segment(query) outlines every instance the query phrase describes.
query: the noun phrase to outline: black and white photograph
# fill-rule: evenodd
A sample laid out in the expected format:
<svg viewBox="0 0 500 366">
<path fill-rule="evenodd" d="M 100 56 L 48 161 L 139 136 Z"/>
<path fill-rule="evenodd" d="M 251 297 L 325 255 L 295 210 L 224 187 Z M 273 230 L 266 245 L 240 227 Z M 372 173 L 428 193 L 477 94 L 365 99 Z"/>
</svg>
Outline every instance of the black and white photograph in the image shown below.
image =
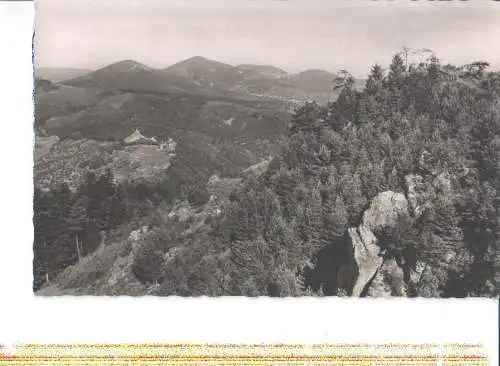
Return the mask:
<svg viewBox="0 0 500 366">
<path fill-rule="evenodd" d="M 34 100 L 33 293 L 38 296 L 83 295 L 89 296 L 274 297 L 328 297 L 497 298 L 500 287 L 500 6 L 494 1 L 328 1 L 316 0 L 98 1 L 38 0 L 33 40 Z"/>
</svg>

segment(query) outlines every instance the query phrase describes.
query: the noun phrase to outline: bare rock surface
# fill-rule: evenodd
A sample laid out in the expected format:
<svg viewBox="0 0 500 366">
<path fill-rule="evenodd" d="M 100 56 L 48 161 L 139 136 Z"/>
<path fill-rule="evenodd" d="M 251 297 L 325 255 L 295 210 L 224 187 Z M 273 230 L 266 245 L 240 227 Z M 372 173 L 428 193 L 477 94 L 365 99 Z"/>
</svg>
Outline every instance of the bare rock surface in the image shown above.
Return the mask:
<svg viewBox="0 0 500 366">
<path fill-rule="evenodd" d="M 399 216 L 408 212 L 408 203 L 404 194 L 390 191 L 385 191 L 375 196 L 370 205 L 363 215 L 362 225 L 368 229 L 373 231 L 383 227 L 394 226 Z"/>
<path fill-rule="evenodd" d="M 403 270 L 394 259 L 384 259 L 384 253 L 379 244 L 375 233 L 380 229 L 397 225 L 398 218 L 405 215 L 411 215 L 415 218 L 420 217 L 425 210 L 431 206 L 438 195 L 452 198 L 453 194 L 452 178 L 449 173 L 443 172 L 428 179 L 419 175 L 413 174 L 405 176 L 406 195 L 389 191 L 383 192 L 374 197 L 368 208 L 363 214 L 360 226 L 347 229 L 354 251 L 354 260 L 358 268 L 358 274 L 352 288 L 352 296 L 359 296 L 366 290 L 366 295 L 375 297 L 386 296 L 407 296 L 408 286 L 418 286 L 427 263 L 418 263 L 416 267 L 409 270 L 409 277 L 405 283 Z M 455 260 L 455 253 L 447 253 L 443 260 L 448 263 Z"/>
<path fill-rule="evenodd" d="M 377 230 L 386 227 L 392 227 L 397 224 L 397 219 L 402 215 L 407 215 L 409 211 L 408 202 L 403 194 L 390 191 L 386 191 L 377 195 L 372 201 L 369 208 L 364 212 L 361 224 L 356 228 L 349 228 L 348 231 L 354 250 L 354 259 L 358 268 L 358 275 L 354 283 L 351 295 L 356 297 L 360 295 L 368 284 L 374 277 L 384 262 L 383 253 L 377 242 L 377 238 L 374 233 Z"/>
<path fill-rule="evenodd" d="M 368 288 L 367 295 L 373 297 L 406 296 L 407 293 L 406 284 L 404 280 L 404 275 L 403 270 L 394 259 L 389 259 L 384 262 L 373 278 Z"/>
<path fill-rule="evenodd" d="M 358 275 L 353 286 L 352 295 L 356 297 L 360 296 L 363 290 L 373 277 L 382 264 L 383 263 L 383 259 L 380 248 L 377 244 L 377 240 L 374 234 L 365 227 L 361 226 L 360 228 L 352 228 L 348 229 L 354 249 L 354 259 L 358 268 Z"/>
</svg>

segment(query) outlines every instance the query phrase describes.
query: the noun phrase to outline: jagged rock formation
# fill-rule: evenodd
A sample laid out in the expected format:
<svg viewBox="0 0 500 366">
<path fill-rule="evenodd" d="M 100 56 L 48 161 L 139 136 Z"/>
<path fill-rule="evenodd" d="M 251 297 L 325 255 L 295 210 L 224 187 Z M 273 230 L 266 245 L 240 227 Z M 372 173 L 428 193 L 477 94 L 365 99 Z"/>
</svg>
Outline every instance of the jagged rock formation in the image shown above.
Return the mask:
<svg viewBox="0 0 500 366">
<path fill-rule="evenodd" d="M 370 284 L 367 290 L 367 295 L 372 297 L 407 296 L 407 287 L 404 280 L 404 272 L 395 259 L 392 258 L 385 261 L 375 275 Z"/>
<path fill-rule="evenodd" d="M 380 248 L 377 244 L 377 239 L 374 234 L 370 230 L 363 226 L 358 227 L 360 228 L 352 228 L 348 229 L 349 234 L 354 248 L 354 257 L 358 270 L 358 274 L 353 287 L 351 295 L 356 297 L 360 296 L 365 287 L 375 275 L 384 262 Z"/>
<path fill-rule="evenodd" d="M 409 288 L 417 288 L 426 270 L 432 270 L 429 263 L 419 262 L 411 267 L 393 258 L 384 258 L 385 253 L 381 247 L 376 234 L 379 230 L 397 225 L 399 218 L 404 216 L 418 219 L 426 209 L 430 208 L 438 197 L 444 197 L 453 201 L 453 177 L 447 172 L 436 172 L 432 175 L 422 176 L 413 174 L 405 176 L 406 194 L 385 191 L 374 197 L 367 210 L 363 213 L 360 225 L 348 229 L 348 235 L 353 248 L 353 260 L 357 267 L 357 275 L 352 285 L 351 295 L 356 297 L 364 294 L 375 297 L 392 296 L 407 296 Z M 451 252 L 442 257 L 446 263 L 456 260 L 457 253 Z"/>
<path fill-rule="evenodd" d="M 384 263 L 383 252 L 377 242 L 377 238 L 374 232 L 383 227 L 394 226 L 401 215 L 408 215 L 408 202 L 403 194 L 390 191 L 386 191 L 377 195 L 372 201 L 369 208 L 364 212 L 361 224 L 357 227 L 347 229 L 354 249 L 354 259 L 358 268 L 358 274 L 353 286 L 351 296 L 360 296 L 367 285 L 374 277 Z"/>
</svg>

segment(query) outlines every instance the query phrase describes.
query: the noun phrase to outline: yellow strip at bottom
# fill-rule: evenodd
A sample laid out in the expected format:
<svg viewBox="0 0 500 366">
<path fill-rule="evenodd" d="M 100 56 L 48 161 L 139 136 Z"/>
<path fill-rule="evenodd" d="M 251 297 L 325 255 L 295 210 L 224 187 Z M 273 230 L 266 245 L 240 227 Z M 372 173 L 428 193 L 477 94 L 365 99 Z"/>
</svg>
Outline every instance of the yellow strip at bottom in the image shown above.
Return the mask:
<svg viewBox="0 0 500 366">
<path fill-rule="evenodd" d="M 119 345 L 105 344 L 32 345 L 19 346 L 12 350 L 0 347 L 0 365 L 122 365 L 127 364 L 166 365 L 196 365 L 200 364 L 227 365 L 392 365 L 489 365 L 488 358 L 481 345 L 457 344 L 436 345 L 432 344 L 413 345 L 409 344 L 394 344 L 372 345 L 368 344 L 346 345 L 319 344 L 313 345 L 279 345 L 275 344 L 249 345 L 222 344 L 216 345 L 180 344 L 123 344 Z"/>
</svg>

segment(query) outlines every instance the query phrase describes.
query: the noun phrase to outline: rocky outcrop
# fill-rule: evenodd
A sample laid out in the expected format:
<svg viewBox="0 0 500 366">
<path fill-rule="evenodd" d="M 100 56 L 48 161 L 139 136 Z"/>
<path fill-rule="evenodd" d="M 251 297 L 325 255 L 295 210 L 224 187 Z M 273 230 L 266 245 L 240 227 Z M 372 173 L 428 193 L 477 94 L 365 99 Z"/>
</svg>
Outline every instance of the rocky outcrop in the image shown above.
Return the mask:
<svg viewBox="0 0 500 366">
<path fill-rule="evenodd" d="M 348 229 L 354 250 L 354 257 L 358 270 L 358 274 L 353 287 L 351 295 L 355 297 L 359 297 L 366 286 L 375 275 L 383 263 L 383 258 L 380 247 L 377 244 L 377 240 L 374 234 L 364 226 Z"/>
<path fill-rule="evenodd" d="M 374 197 L 368 209 L 363 213 L 362 225 L 371 230 L 374 231 L 380 228 L 395 225 L 398 218 L 402 215 L 406 215 L 408 212 L 408 203 L 404 194 L 390 191 L 385 191 Z"/>
<path fill-rule="evenodd" d="M 445 171 L 440 172 L 433 170 L 430 175 L 422 176 L 413 174 L 405 176 L 405 184 L 406 194 L 387 191 L 380 193 L 373 199 L 368 208 L 363 214 L 360 226 L 347 229 L 353 249 L 353 261 L 357 267 L 357 275 L 352 284 L 351 296 L 360 296 L 364 294 L 375 297 L 392 296 L 406 296 L 410 288 L 418 288 L 426 268 L 429 270 L 429 263 L 420 262 L 412 265 L 397 262 L 392 258 L 385 258 L 376 234 L 379 230 L 397 225 L 400 217 L 404 216 L 418 219 L 426 209 L 431 207 L 438 197 L 444 197 L 452 202 L 454 198 L 454 176 Z M 441 260 L 445 267 L 460 260 L 456 259 L 457 252 L 444 253 Z M 422 160 L 422 166 L 425 162 L 428 171 L 432 159 L 427 155 Z"/>
<path fill-rule="evenodd" d="M 390 191 L 386 191 L 377 195 L 372 201 L 368 209 L 364 212 L 361 223 L 358 227 L 348 229 L 348 231 L 354 251 L 354 257 L 358 270 L 358 274 L 352 289 L 351 295 L 356 297 L 361 295 L 366 286 L 375 276 L 384 263 L 383 252 L 379 245 L 375 232 L 380 229 L 387 227 L 394 227 L 397 223 L 398 218 L 409 213 L 408 202 L 403 194 Z"/>
<path fill-rule="evenodd" d="M 372 280 L 367 290 L 367 296 L 373 297 L 407 296 L 407 288 L 404 279 L 404 271 L 398 264 L 395 259 L 387 259 L 382 265 Z"/>
</svg>

